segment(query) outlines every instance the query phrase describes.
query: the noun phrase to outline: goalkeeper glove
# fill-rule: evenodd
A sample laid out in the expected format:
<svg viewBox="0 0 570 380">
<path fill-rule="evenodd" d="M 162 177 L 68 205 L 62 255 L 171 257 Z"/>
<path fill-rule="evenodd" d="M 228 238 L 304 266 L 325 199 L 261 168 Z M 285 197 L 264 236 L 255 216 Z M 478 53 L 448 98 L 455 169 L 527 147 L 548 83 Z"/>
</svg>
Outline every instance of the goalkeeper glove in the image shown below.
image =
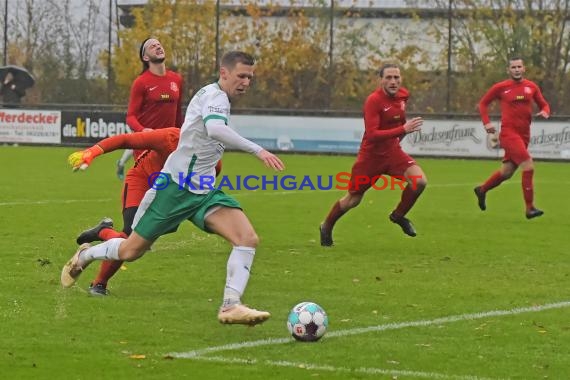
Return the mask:
<svg viewBox="0 0 570 380">
<path fill-rule="evenodd" d="M 95 145 L 91 147 L 82 151 L 75 152 L 68 156 L 68 162 L 71 167 L 73 171 L 81 170 L 85 170 L 91 163 L 94 158 L 104 153 L 103 149 L 99 145 Z"/>
</svg>

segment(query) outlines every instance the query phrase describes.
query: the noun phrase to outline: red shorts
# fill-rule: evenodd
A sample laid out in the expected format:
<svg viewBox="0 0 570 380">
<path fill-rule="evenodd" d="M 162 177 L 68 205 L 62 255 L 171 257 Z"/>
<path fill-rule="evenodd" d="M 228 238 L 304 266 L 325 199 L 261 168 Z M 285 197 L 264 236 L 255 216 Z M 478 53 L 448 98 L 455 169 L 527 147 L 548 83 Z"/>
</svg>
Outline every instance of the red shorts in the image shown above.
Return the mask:
<svg viewBox="0 0 570 380">
<path fill-rule="evenodd" d="M 372 157 L 358 157 L 352 168 L 349 191 L 352 194 L 363 194 L 373 185 L 377 182 L 378 178 L 373 178 L 384 175 L 403 177 L 406 170 L 411 166 L 416 165 L 416 161 L 401 149 L 394 149 L 387 155 Z M 364 177 L 372 180 L 365 183 L 356 183 L 356 179 Z"/>
<path fill-rule="evenodd" d="M 143 172 L 139 173 L 135 170 L 131 169 L 127 173 L 124 184 L 122 194 L 122 201 L 123 209 L 134 207 L 138 207 L 144 196 L 147 190 L 149 190 L 149 180 Z"/>
<path fill-rule="evenodd" d="M 528 149 L 529 140 L 524 138 L 519 135 L 507 135 L 505 136 L 500 136 L 500 146 L 504 149 L 505 153 L 504 152 L 503 162 L 512 162 L 518 166 L 523 162 L 531 159 Z"/>
</svg>

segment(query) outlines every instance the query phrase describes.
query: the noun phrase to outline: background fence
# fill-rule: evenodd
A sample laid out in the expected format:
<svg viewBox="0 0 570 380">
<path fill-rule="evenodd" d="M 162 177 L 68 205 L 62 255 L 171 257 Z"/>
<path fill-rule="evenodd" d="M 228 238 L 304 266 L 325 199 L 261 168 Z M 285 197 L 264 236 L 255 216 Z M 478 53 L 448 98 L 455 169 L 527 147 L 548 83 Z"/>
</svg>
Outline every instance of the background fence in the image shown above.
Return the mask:
<svg viewBox="0 0 570 380">
<path fill-rule="evenodd" d="M 239 133 L 269 150 L 275 151 L 346 154 L 354 154 L 358 151 L 364 128 L 361 117 L 340 116 L 328 117 L 314 114 L 310 116 L 241 113 L 232 116 L 230 123 Z M 76 146 L 86 146 L 91 145 L 106 137 L 131 132 L 125 122 L 125 112 L 84 110 L 12 109 L 0 110 L 0 142 L 18 144 L 42 144 Z M 496 158 L 502 156 L 503 150 L 488 143 L 487 136 L 479 120 L 459 119 L 454 120 L 435 118 L 426 120 L 421 131 L 406 136 L 401 143 L 405 151 L 415 156 L 453 157 L 458 158 Z M 551 121 L 549 122 L 537 122 L 533 125 L 529 150 L 536 159 L 570 161 L 570 123 L 563 121 Z"/>
<path fill-rule="evenodd" d="M 364 98 L 376 87 L 375 70 L 382 62 L 395 61 L 403 65 L 404 85 L 411 90 L 410 111 L 425 114 L 474 115 L 479 98 L 492 83 L 505 78 L 506 61 L 510 55 L 522 55 L 527 66 L 527 77 L 540 84 L 556 116 L 570 115 L 569 86 L 570 39 L 567 22 L 569 17 L 568 0 L 551 0 L 536 2 L 505 0 L 402 0 L 367 1 L 325 0 L 303 1 L 274 1 L 122 0 L 97 1 L 93 0 L 27 1 L 3 0 L 3 63 L 23 66 L 34 74 L 37 83 L 22 100 L 25 106 L 53 107 L 47 104 L 101 104 L 107 109 L 122 109 L 127 102 L 130 85 L 141 68 L 138 58 L 138 48 L 141 41 L 150 35 L 158 36 L 167 51 L 167 64 L 180 72 L 186 80 L 186 102 L 197 88 L 214 79 L 220 55 L 229 49 L 245 49 L 254 53 L 259 62 L 253 89 L 235 108 L 314 110 L 327 113 L 360 111 Z"/>
</svg>

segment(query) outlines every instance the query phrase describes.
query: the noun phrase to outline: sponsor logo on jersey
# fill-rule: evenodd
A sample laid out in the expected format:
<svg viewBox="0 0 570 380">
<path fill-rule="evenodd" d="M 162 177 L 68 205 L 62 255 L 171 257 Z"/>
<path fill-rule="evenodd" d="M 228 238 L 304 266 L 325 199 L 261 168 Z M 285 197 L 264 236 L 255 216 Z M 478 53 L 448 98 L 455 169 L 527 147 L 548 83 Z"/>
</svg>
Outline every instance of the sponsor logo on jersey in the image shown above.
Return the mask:
<svg viewBox="0 0 570 380">
<path fill-rule="evenodd" d="M 229 114 L 229 109 L 223 106 L 208 106 L 208 111 L 211 113 Z"/>
</svg>

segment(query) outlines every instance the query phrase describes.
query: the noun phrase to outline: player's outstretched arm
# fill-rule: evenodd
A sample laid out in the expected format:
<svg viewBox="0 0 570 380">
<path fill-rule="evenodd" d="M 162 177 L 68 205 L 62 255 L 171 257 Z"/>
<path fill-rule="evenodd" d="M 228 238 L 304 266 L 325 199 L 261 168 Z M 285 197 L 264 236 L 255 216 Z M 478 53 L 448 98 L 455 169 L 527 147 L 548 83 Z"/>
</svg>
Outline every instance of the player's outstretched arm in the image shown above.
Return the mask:
<svg viewBox="0 0 570 380">
<path fill-rule="evenodd" d="M 74 171 L 80 170 L 85 170 L 91 163 L 93 159 L 99 155 L 112 152 L 118 149 L 143 149 L 158 150 L 165 149 L 165 141 L 178 139 L 180 129 L 172 127 L 156 130 L 152 130 L 146 133 L 141 133 L 123 134 L 106 138 L 100 141 L 95 145 L 83 151 L 73 153 L 67 158 Z"/>
<path fill-rule="evenodd" d="M 283 162 L 278 157 L 264 149 L 260 146 L 249 140 L 243 137 L 219 120 L 208 121 L 206 125 L 207 132 L 210 137 L 219 141 L 229 146 L 254 154 L 267 165 L 266 166 L 275 170 L 283 170 L 284 166 Z"/>
<path fill-rule="evenodd" d="M 74 152 L 68 156 L 68 162 L 74 172 L 78 170 L 85 170 L 91 163 L 94 158 L 104 153 L 104 151 L 98 144 L 82 151 Z"/>
<path fill-rule="evenodd" d="M 281 171 L 285 169 L 285 166 L 281 160 L 275 155 L 264 149 L 263 149 L 257 153 L 257 157 L 262 161 L 265 163 L 266 167 L 270 168 L 274 170 Z"/>
</svg>

